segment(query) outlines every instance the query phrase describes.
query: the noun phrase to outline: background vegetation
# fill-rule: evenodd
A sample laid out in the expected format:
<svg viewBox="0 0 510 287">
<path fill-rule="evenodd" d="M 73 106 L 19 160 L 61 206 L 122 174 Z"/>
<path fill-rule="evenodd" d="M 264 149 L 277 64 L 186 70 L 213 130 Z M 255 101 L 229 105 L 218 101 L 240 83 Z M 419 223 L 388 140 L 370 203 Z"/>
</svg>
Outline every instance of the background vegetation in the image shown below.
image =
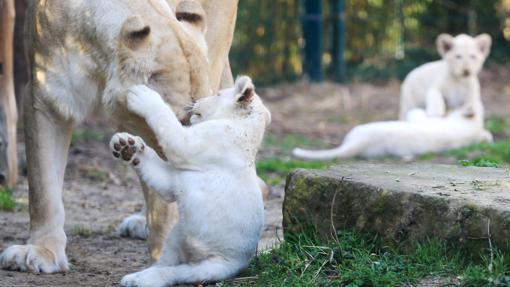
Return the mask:
<svg viewBox="0 0 510 287">
<path fill-rule="evenodd" d="M 394 77 L 402 78 L 418 64 L 438 58 L 435 48 L 435 38 L 441 33 L 449 33 L 453 34 L 466 33 L 473 35 L 481 33 L 489 33 L 493 38 L 493 47 L 490 61 L 501 63 L 510 59 L 510 51 L 508 47 L 510 36 L 510 0 L 345 0 L 346 44 L 344 56 L 347 63 L 347 72 L 350 79 L 385 79 Z M 297 79 L 302 76 L 302 49 L 304 45 L 301 28 L 301 21 L 304 14 L 303 7 L 304 0 L 276 0 L 272 1 L 242 0 L 239 4 L 238 19 L 231 57 L 234 74 L 245 73 L 254 77 L 259 84 L 269 84 Z M 323 1 L 323 23 L 324 27 L 323 44 L 324 48 L 323 57 L 324 68 L 327 75 L 331 58 L 331 47 L 332 20 L 331 5 L 335 0 Z"/>
</svg>

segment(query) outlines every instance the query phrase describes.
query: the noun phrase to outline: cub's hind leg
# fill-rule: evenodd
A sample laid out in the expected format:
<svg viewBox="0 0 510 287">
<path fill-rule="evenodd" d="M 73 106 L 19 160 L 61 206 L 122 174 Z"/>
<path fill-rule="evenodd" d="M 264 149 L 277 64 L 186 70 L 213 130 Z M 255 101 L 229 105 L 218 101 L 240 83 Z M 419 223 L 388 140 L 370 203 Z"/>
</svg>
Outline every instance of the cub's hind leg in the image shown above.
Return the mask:
<svg viewBox="0 0 510 287">
<path fill-rule="evenodd" d="M 234 260 L 229 260 L 222 257 L 212 257 L 196 263 L 184 264 L 174 266 L 154 266 L 139 272 L 130 274 L 123 277 L 121 281 L 121 286 L 128 287 L 150 287 L 148 286 L 159 287 L 170 286 L 178 284 L 205 282 L 214 282 L 230 278 L 236 275 L 241 269 L 246 267 L 246 263 L 241 262 Z"/>
</svg>

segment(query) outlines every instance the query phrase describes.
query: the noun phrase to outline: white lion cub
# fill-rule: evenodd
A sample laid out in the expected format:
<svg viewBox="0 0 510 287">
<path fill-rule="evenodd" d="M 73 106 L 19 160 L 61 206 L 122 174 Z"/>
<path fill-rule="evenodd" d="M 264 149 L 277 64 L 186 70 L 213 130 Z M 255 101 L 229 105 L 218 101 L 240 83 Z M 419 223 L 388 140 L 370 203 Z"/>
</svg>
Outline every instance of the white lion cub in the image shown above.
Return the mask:
<svg viewBox="0 0 510 287">
<path fill-rule="evenodd" d="M 421 109 L 414 109 L 409 112 L 406 121 L 388 121 L 368 123 L 357 126 L 347 133 L 343 142 L 339 147 L 327 150 L 308 150 L 297 148 L 293 149 L 292 153 L 296 157 L 307 159 L 323 160 L 337 158 L 344 158 L 360 156 L 370 158 L 386 156 L 396 156 L 405 159 L 411 159 L 418 155 L 433 152 L 439 152 L 481 142 L 492 142 L 492 134 L 481 125 L 476 117 L 466 117 L 460 109 L 443 118 L 432 118 L 427 116 L 425 111 Z"/>
<path fill-rule="evenodd" d="M 431 62 L 418 67 L 409 73 L 402 84 L 401 90 L 400 119 L 404 120 L 408 112 L 415 108 L 421 108 L 426 110 L 428 117 L 443 117 L 451 110 L 462 110 L 464 114 L 469 117 L 476 115 L 482 122 L 484 111 L 480 95 L 480 86 L 478 75 L 490 51 L 491 43 L 491 37 L 487 34 L 481 34 L 474 38 L 464 34 L 453 37 L 447 34 L 440 34 L 436 41 L 438 52 L 442 56 L 442 60 Z"/>
<path fill-rule="evenodd" d="M 127 275 L 121 281 L 121 286 L 165 286 L 206 281 L 217 281 L 231 277 L 247 266 L 251 257 L 256 253 L 258 241 L 262 230 L 264 218 L 263 202 L 255 169 L 255 158 L 266 127 L 270 121 L 270 113 L 256 94 L 251 79 L 244 76 L 237 79 L 233 88 L 220 91 L 218 96 L 211 96 L 199 100 L 192 108 L 191 126 L 186 127 L 181 124 L 170 107 L 165 104 L 158 93 L 143 85 L 135 86 L 128 90 L 127 103 L 129 109 L 145 119 L 154 132 L 159 144 L 168 160 L 164 161 L 139 137 L 124 133 L 115 134 L 109 144 L 114 156 L 132 164 L 138 175 L 167 201 L 178 201 L 179 221 L 167 236 L 159 261 L 151 267 L 142 271 Z"/>
</svg>

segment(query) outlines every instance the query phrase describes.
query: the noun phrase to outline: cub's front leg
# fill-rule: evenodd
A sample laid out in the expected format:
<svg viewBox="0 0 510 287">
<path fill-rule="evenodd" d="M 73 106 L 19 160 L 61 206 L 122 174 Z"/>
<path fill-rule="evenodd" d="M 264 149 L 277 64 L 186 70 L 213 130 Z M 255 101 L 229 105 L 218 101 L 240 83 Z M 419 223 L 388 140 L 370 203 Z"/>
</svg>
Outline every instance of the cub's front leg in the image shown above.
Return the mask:
<svg viewBox="0 0 510 287">
<path fill-rule="evenodd" d="M 440 91 L 438 89 L 432 88 L 427 92 L 426 99 L 426 108 L 427 116 L 432 117 L 444 117 L 446 114 L 446 106 L 444 98 Z"/>
<path fill-rule="evenodd" d="M 166 104 L 157 92 L 143 85 L 137 85 L 128 89 L 127 100 L 127 106 L 129 110 L 144 118 L 154 133 L 157 139 L 159 144 L 162 148 L 167 156 L 171 156 L 173 162 L 186 162 L 190 155 L 192 155 L 195 151 L 204 149 L 200 147 L 200 142 L 197 138 L 190 135 L 190 130 L 184 127 L 170 107 Z"/>
<path fill-rule="evenodd" d="M 144 141 L 140 137 L 132 135 L 128 133 L 117 133 L 112 138 L 110 142 L 110 148 L 114 157 L 131 164 L 141 179 L 159 194 L 167 201 L 175 201 L 175 197 L 173 191 L 176 188 L 179 181 L 175 175 L 176 171 L 169 166 L 169 164 L 162 160 L 153 149 L 146 145 Z"/>
</svg>

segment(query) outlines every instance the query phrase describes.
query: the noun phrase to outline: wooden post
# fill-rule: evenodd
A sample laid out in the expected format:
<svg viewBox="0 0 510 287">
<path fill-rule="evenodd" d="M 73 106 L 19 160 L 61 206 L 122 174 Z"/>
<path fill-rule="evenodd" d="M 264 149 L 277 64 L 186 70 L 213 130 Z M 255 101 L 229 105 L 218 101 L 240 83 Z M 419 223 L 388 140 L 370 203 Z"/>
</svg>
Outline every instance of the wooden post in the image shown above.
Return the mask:
<svg viewBox="0 0 510 287">
<path fill-rule="evenodd" d="M 304 72 L 309 76 L 311 81 L 315 82 L 319 82 L 323 80 L 322 61 L 323 48 L 322 41 L 322 30 L 323 26 L 322 24 L 323 20 L 322 11 L 322 1 L 314 0 L 305 0 L 305 14 L 303 17 L 303 35 L 305 43 L 304 52 Z"/>
<path fill-rule="evenodd" d="M 3 111 L 5 121 L 1 124 L 0 129 L 4 130 L 7 141 L 6 156 L 7 161 L 6 168 L 6 179 L 3 184 L 10 187 L 16 186 L 17 178 L 17 152 L 16 125 L 18 116 L 17 112 L 14 88 L 13 65 L 13 39 L 15 15 L 15 8 L 14 0 L 0 0 L 1 13 L 0 30 L 0 62 L 2 68 L 0 72 L 0 107 Z"/>
<path fill-rule="evenodd" d="M 332 70 L 334 78 L 337 82 L 344 82 L 346 73 L 346 68 L 344 56 L 345 46 L 345 25 L 344 21 L 345 17 L 345 0 L 330 0 L 330 3 L 332 11 L 332 19 L 333 23 L 332 34 L 332 44 L 331 48 L 332 62 Z"/>
</svg>

